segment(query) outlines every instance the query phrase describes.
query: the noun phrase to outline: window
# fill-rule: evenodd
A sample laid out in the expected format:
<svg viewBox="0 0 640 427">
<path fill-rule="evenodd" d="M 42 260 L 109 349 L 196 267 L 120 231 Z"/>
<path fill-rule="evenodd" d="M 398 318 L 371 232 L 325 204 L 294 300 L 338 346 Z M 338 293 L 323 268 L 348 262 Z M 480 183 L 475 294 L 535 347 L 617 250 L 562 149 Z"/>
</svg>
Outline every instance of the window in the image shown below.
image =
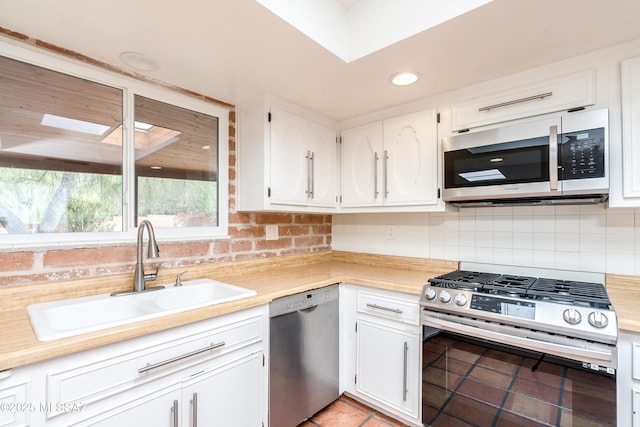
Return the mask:
<svg viewBox="0 0 640 427">
<path fill-rule="evenodd" d="M 137 196 L 136 215 L 138 222 L 142 219 L 150 219 L 156 226 L 169 227 L 216 226 L 218 222 L 217 213 L 218 207 L 217 170 L 218 134 L 218 119 L 212 116 L 178 107 L 144 97 L 135 96 L 135 148 L 136 192 Z"/>
<path fill-rule="evenodd" d="M 227 110 L 168 90 L 55 59 L 55 67 L 48 67 L 49 58 L 29 51 L 25 59 L 0 56 L 0 245 L 31 242 L 102 240 L 128 239 L 141 219 L 150 219 L 159 237 L 201 238 L 226 235 L 226 160 L 219 168 L 220 158 L 226 159 Z M 31 56 L 46 63 L 31 61 Z"/>
</svg>

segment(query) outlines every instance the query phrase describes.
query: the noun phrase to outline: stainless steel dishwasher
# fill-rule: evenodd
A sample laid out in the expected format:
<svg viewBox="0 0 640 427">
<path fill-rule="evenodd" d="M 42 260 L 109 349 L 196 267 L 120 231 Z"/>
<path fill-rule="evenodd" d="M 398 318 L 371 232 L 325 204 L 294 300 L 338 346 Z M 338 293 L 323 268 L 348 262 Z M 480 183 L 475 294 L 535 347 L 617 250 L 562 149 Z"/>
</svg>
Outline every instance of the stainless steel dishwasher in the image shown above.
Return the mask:
<svg viewBox="0 0 640 427">
<path fill-rule="evenodd" d="M 339 311 L 338 285 L 337 284 L 273 300 L 270 305 L 270 382 L 269 387 L 270 427 L 294 427 L 320 410 L 339 397 L 338 325 Z"/>
</svg>

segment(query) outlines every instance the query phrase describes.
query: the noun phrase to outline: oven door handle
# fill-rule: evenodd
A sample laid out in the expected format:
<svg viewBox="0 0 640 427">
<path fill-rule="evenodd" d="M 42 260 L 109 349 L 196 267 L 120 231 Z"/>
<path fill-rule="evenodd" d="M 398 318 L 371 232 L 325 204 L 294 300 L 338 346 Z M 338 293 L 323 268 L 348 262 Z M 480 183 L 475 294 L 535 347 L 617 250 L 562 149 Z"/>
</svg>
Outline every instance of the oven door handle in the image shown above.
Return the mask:
<svg viewBox="0 0 640 427">
<path fill-rule="evenodd" d="M 557 344 L 540 340 L 532 337 L 521 337 L 471 326 L 461 324 L 431 317 L 423 317 L 423 325 L 426 326 L 439 328 L 447 331 L 460 333 L 466 335 L 478 338 L 486 339 L 518 347 L 522 347 L 543 353 L 547 353 L 575 360 L 589 359 L 612 363 L 614 354 L 610 351 L 602 351 L 561 344 Z"/>
</svg>

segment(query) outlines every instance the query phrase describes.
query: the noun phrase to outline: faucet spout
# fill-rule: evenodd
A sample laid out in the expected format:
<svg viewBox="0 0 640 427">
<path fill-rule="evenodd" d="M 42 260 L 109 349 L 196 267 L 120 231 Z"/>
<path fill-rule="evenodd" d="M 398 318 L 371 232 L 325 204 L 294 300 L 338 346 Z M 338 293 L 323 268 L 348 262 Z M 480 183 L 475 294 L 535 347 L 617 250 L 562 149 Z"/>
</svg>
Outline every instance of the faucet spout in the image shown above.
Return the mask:
<svg viewBox="0 0 640 427">
<path fill-rule="evenodd" d="M 148 239 L 148 243 L 147 258 L 157 258 L 159 255 L 159 251 L 155 236 L 154 230 L 152 224 L 147 220 L 142 220 L 138 226 L 137 243 L 137 261 L 134 274 L 133 292 L 141 292 L 145 290 L 145 282 L 148 281 L 155 280 L 157 277 L 158 270 L 152 274 L 145 274 L 143 264 L 143 252 L 142 247 L 144 230 L 147 229 Z"/>
</svg>

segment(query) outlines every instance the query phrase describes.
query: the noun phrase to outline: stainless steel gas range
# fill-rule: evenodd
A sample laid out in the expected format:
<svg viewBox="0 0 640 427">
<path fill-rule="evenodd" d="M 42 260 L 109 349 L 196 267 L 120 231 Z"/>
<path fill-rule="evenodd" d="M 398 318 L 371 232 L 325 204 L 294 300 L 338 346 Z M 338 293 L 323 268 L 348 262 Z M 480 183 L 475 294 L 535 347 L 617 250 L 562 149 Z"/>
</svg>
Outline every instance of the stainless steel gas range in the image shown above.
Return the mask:
<svg viewBox="0 0 640 427">
<path fill-rule="evenodd" d="M 420 301 L 425 338 L 423 351 L 424 371 L 423 420 L 425 424 L 443 422 L 437 417 L 453 417 L 473 425 L 485 425 L 478 420 L 465 418 L 482 412 L 465 410 L 456 412 L 454 402 L 461 408 L 469 408 L 471 404 L 486 405 L 488 412 L 496 411 L 492 419 L 486 421 L 486 425 L 509 421 L 522 424 L 532 422 L 542 425 L 559 425 L 572 416 L 571 422 L 589 421 L 601 425 L 615 425 L 615 376 L 617 364 L 617 319 L 603 284 L 605 275 L 464 263 L 461 269 L 430 279 L 423 289 Z M 559 396 L 556 401 L 550 396 L 547 410 L 529 414 L 525 408 L 547 398 L 538 396 L 530 396 L 523 391 L 547 386 L 548 381 L 558 384 Z M 588 377 L 585 383 L 603 383 L 597 396 L 575 392 L 575 386 L 568 391 L 561 388 L 580 375 Z M 511 379 L 498 384 L 476 378 L 482 370 L 505 365 Z M 607 407 L 594 414 L 579 414 L 576 404 L 587 409 L 599 405 Z M 501 401 L 491 402 L 484 401 L 496 393 L 505 395 Z M 530 405 L 508 403 L 531 399 Z M 460 357 L 461 350 L 473 348 L 470 354 Z M 547 419 L 537 419 L 548 413 L 556 414 Z M 473 395 L 473 387 L 486 389 Z M 463 363 L 464 369 L 453 368 Z M 500 417 L 514 417 L 515 421 Z M 437 378 L 448 378 L 443 383 Z M 547 395 L 554 396 L 553 389 Z M 571 394 L 571 403 L 566 399 Z"/>
</svg>

